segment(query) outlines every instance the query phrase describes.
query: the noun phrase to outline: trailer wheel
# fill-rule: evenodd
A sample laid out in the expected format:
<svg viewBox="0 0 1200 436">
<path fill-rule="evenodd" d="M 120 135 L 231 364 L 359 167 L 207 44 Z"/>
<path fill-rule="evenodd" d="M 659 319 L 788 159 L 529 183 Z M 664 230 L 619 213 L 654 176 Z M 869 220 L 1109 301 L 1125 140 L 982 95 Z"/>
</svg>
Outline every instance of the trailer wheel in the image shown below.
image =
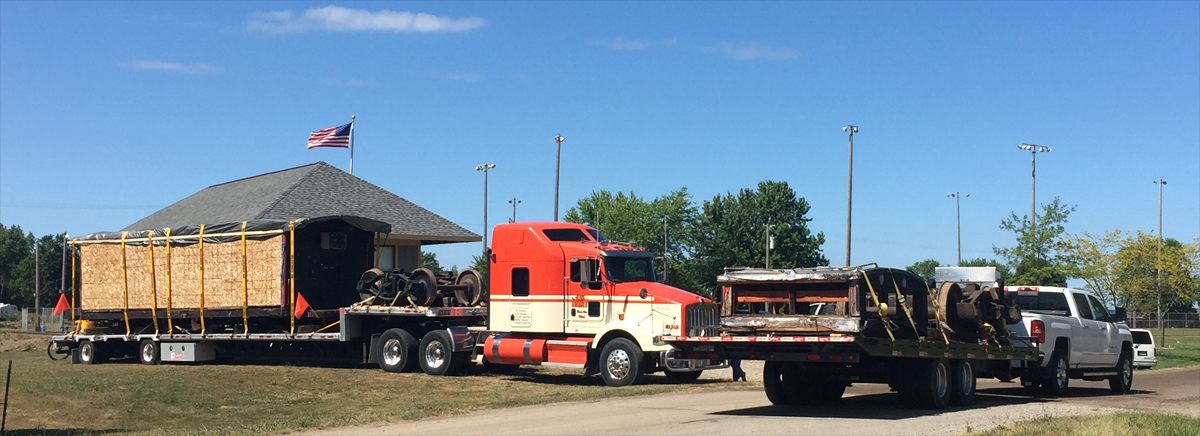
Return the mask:
<svg viewBox="0 0 1200 436">
<path fill-rule="evenodd" d="M 93 341 L 88 340 L 80 341 L 79 349 L 80 359 L 80 363 L 85 364 L 94 364 L 103 362 L 106 359 L 100 346 Z"/>
<path fill-rule="evenodd" d="M 1045 368 L 1046 372 L 1042 381 L 1042 388 L 1043 392 L 1046 396 L 1055 397 L 1062 395 L 1069 384 L 1069 373 L 1068 375 L 1069 364 L 1065 355 L 1065 350 L 1057 349 L 1052 353 L 1049 367 Z"/>
<path fill-rule="evenodd" d="M 624 338 L 617 338 L 608 342 L 604 347 L 601 354 L 600 369 L 601 376 L 607 385 L 617 387 L 633 385 L 641 375 L 642 371 L 641 365 L 643 358 L 641 350 L 629 340 Z"/>
<path fill-rule="evenodd" d="M 1133 376 L 1132 357 L 1129 349 L 1122 352 L 1117 368 L 1117 374 L 1109 378 L 1109 382 L 1111 391 L 1118 394 L 1125 394 L 1130 391 L 1132 384 Z"/>
<path fill-rule="evenodd" d="M 156 365 L 160 363 L 160 347 L 159 343 L 151 339 L 143 339 L 140 344 L 138 354 L 139 360 L 142 364 L 151 365 Z"/>
<path fill-rule="evenodd" d="M 958 406 L 969 406 L 973 401 L 976 390 L 976 377 L 972 366 L 968 360 L 952 360 L 950 367 L 951 383 L 950 404 Z"/>
<path fill-rule="evenodd" d="M 667 379 L 673 382 L 681 383 L 692 382 L 699 379 L 703 372 L 704 371 L 697 371 L 677 372 L 668 370 L 664 372 Z"/>
<path fill-rule="evenodd" d="M 799 405 L 807 402 L 805 395 L 807 391 L 802 374 L 793 362 L 765 361 L 763 370 L 764 390 L 769 400 L 775 405 Z"/>
<path fill-rule="evenodd" d="M 946 359 L 926 359 L 917 365 L 920 370 L 917 373 L 917 393 L 921 405 L 929 409 L 943 409 L 947 407 L 951 396 L 950 369 Z"/>
<path fill-rule="evenodd" d="M 416 365 L 416 361 L 413 357 L 417 350 L 417 343 L 415 338 L 405 330 L 398 328 L 393 328 L 386 331 L 380 336 L 379 343 L 381 347 L 379 354 L 379 366 L 386 372 L 401 372 L 412 371 Z"/>
<path fill-rule="evenodd" d="M 448 333 L 444 330 L 434 330 L 427 333 L 423 338 L 419 347 L 420 351 L 419 362 L 422 369 L 428 375 L 444 375 L 451 374 L 458 363 L 455 359 L 462 357 L 460 353 L 452 353 L 453 343 Z"/>
<path fill-rule="evenodd" d="M 847 385 L 846 380 L 839 377 L 835 377 L 819 378 L 814 375 L 810 375 L 809 380 L 809 384 L 815 388 L 814 392 L 815 399 L 823 403 L 829 403 L 839 401 L 844 395 Z"/>
</svg>

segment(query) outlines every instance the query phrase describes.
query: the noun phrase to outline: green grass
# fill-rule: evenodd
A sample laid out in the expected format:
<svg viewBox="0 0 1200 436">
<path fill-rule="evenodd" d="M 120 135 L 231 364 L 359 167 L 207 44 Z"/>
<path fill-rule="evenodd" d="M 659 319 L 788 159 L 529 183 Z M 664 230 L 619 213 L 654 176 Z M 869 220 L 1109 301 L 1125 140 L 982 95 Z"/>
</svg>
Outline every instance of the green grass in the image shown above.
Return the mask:
<svg viewBox="0 0 1200 436">
<path fill-rule="evenodd" d="M 1116 414 L 1060 417 L 1045 417 L 998 427 L 985 431 L 964 433 L 973 436 L 1108 436 L 1117 435 L 1140 436 L 1194 436 L 1200 433 L 1200 419 L 1181 416 L 1146 413 L 1114 413 Z"/>
<path fill-rule="evenodd" d="M 652 376 L 647 384 L 621 388 L 606 388 L 597 376 L 583 377 L 582 372 L 534 368 L 506 376 L 486 374 L 477 367 L 473 375 L 462 377 L 435 377 L 417 373 L 394 374 L 367 367 L 318 367 L 275 365 L 166 365 L 150 366 L 123 362 L 94 365 L 71 365 L 68 360 L 50 361 L 42 349 L 0 353 L 0 372 L 11 358 L 13 369 L 7 429 L 22 434 L 75 435 L 99 434 L 240 435 L 284 433 L 297 430 L 461 414 L 476 410 L 696 390 L 744 388 L 746 384 L 705 380 L 688 384 L 672 384 L 661 376 Z"/>
<path fill-rule="evenodd" d="M 1162 369 L 1200 365 L 1200 329 L 1167 329 L 1165 337 L 1159 340 L 1159 330 L 1151 330 L 1156 339 L 1156 350 L 1158 362 L 1154 369 Z"/>
</svg>

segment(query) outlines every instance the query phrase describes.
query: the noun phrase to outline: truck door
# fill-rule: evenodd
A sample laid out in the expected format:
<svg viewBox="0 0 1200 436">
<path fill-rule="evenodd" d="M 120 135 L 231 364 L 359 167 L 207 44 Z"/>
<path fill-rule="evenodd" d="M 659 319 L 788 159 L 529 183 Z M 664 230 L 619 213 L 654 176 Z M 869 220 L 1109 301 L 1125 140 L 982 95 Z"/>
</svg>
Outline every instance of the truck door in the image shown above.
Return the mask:
<svg viewBox="0 0 1200 436">
<path fill-rule="evenodd" d="M 1085 294 L 1071 292 L 1078 314 L 1081 328 L 1075 338 L 1072 346 L 1073 352 L 1078 351 L 1079 361 L 1077 366 L 1083 366 L 1087 367 L 1096 366 L 1099 362 L 1099 356 L 1104 346 L 1103 342 L 1105 333 L 1102 329 L 1104 323 L 1098 321 Z"/>
<path fill-rule="evenodd" d="M 1091 304 L 1093 311 L 1101 330 L 1099 337 L 1102 342 L 1096 360 L 1096 364 L 1102 366 L 1115 366 L 1120 356 L 1122 344 L 1120 340 L 1119 333 L 1114 317 L 1109 314 L 1107 309 L 1098 299 L 1093 296 L 1089 295 L 1088 299 Z"/>
<path fill-rule="evenodd" d="M 565 333 L 594 334 L 604 325 L 605 293 L 603 286 L 597 286 L 600 282 L 600 260 L 596 258 L 588 258 L 584 259 L 574 258 L 568 261 L 569 276 L 564 280 L 565 314 Z"/>
</svg>

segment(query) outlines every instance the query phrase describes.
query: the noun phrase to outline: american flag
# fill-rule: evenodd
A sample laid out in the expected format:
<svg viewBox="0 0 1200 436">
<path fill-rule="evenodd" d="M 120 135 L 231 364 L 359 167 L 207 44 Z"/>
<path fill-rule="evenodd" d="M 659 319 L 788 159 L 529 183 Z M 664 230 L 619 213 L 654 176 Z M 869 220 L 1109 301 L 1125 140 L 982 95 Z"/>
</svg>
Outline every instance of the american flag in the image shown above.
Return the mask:
<svg viewBox="0 0 1200 436">
<path fill-rule="evenodd" d="M 350 134 L 353 122 L 340 126 L 332 127 L 312 132 L 307 143 L 307 148 L 310 149 L 320 147 L 325 147 L 348 148 L 350 143 Z"/>
</svg>

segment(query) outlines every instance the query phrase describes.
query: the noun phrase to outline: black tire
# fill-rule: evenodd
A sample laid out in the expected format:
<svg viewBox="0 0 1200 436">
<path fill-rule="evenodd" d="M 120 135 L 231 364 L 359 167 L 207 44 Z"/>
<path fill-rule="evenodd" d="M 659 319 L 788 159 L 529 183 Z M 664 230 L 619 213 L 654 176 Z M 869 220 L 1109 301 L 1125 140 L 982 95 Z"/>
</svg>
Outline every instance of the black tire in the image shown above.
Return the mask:
<svg viewBox="0 0 1200 436">
<path fill-rule="evenodd" d="M 677 372 L 668 370 L 665 373 L 666 378 L 672 382 L 683 383 L 692 382 L 698 380 L 704 371 L 699 371 Z"/>
<path fill-rule="evenodd" d="M 920 406 L 928 409 L 939 410 L 947 407 L 951 396 L 950 365 L 946 359 L 926 359 L 916 364 L 919 369 L 916 375 L 916 392 Z"/>
<path fill-rule="evenodd" d="M 802 373 L 793 362 L 766 361 L 764 364 L 763 375 L 764 391 L 771 402 L 776 405 L 799 405 L 807 403 L 807 391 Z"/>
<path fill-rule="evenodd" d="M 1057 397 L 1063 395 L 1069 384 L 1069 362 L 1067 359 L 1065 350 L 1057 349 L 1052 353 L 1049 366 L 1044 369 L 1042 381 L 1042 391 L 1044 395 L 1051 397 Z"/>
<path fill-rule="evenodd" d="M 642 374 L 642 367 L 643 355 L 640 349 L 630 340 L 623 338 L 616 338 L 604 345 L 599 361 L 601 377 L 608 386 L 619 387 L 633 385 Z"/>
<path fill-rule="evenodd" d="M 452 366 L 447 375 L 460 376 L 469 374 L 476 364 L 472 357 L 471 352 L 455 352 L 452 361 Z"/>
<path fill-rule="evenodd" d="M 1116 368 L 1117 374 L 1109 378 L 1109 384 L 1112 392 L 1118 394 L 1127 394 L 1131 389 L 1134 370 L 1132 364 L 1132 356 L 1130 350 L 1126 350 L 1122 352 Z"/>
<path fill-rule="evenodd" d="M 137 355 L 140 363 L 147 365 L 156 365 L 160 363 L 160 346 L 158 342 L 151 339 L 143 339 L 140 344 Z"/>
<path fill-rule="evenodd" d="M 427 333 L 421 341 L 419 348 L 419 361 L 421 369 L 427 374 L 436 376 L 451 374 L 457 365 L 455 358 L 461 358 L 461 353 L 453 353 L 453 341 L 448 333 L 444 330 L 434 330 Z"/>
<path fill-rule="evenodd" d="M 93 341 L 85 340 L 79 344 L 80 364 L 96 364 L 104 362 L 106 358 L 105 350 L 98 344 Z"/>
<path fill-rule="evenodd" d="M 815 375 L 809 377 L 809 383 L 814 388 L 813 393 L 816 400 L 822 403 L 830 403 L 839 401 L 844 395 L 847 384 L 846 380 L 837 377 L 827 378 L 821 378 Z"/>
<path fill-rule="evenodd" d="M 417 363 L 414 357 L 417 353 L 417 340 L 405 330 L 398 328 L 393 328 L 386 331 L 381 335 L 378 343 L 379 347 L 378 363 L 384 372 L 409 372 L 415 369 Z"/>
<path fill-rule="evenodd" d="M 972 404 L 976 393 L 976 376 L 972 365 L 966 360 L 952 360 L 950 367 L 951 372 L 950 375 L 951 386 L 950 404 L 957 406 L 968 406 Z"/>
</svg>

